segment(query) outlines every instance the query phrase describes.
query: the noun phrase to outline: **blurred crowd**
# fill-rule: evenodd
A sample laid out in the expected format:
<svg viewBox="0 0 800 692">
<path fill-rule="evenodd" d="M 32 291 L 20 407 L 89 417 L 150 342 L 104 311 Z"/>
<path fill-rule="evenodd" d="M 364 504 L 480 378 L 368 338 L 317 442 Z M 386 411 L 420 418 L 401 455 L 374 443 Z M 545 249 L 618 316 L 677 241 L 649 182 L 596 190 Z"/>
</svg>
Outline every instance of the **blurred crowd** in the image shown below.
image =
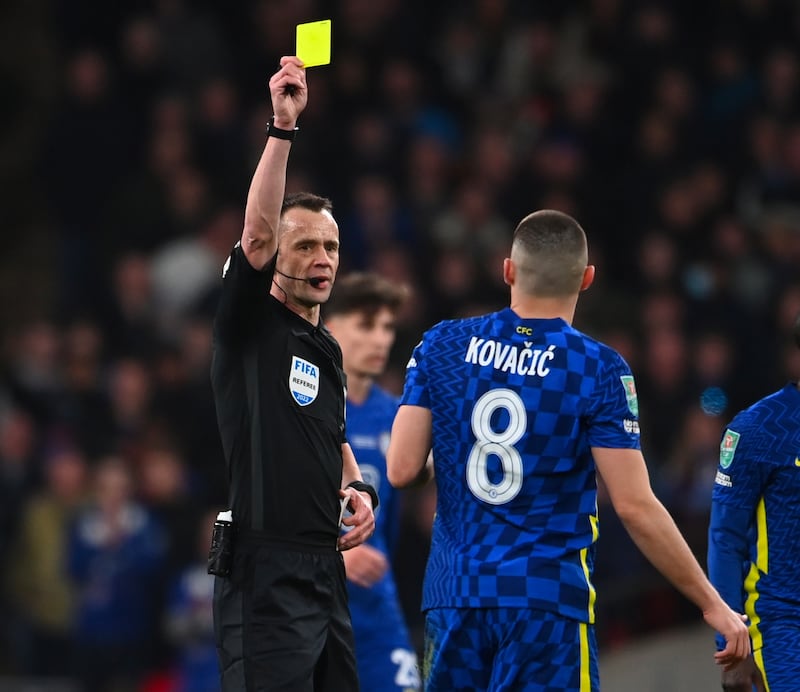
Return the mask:
<svg viewBox="0 0 800 692">
<path fill-rule="evenodd" d="M 333 63 L 308 70 L 310 98 L 290 160 L 288 190 L 308 189 L 332 198 L 342 237 L 342 272 L 370 268 L 413 289 L 383 385 L 399 394 L 410 349 L 434 321 L 504 307 L 507 297 L 500 270 L 517 220 L 543 206 L 572 213 L 586 229 L 598 279 L 579 304 L 575 325 L 621 350 L 636 375 L 645 452 L 654 486 L 703 562 L 711 491 L 722 429 L 736 411 L 800 374 L 800 354 L 789 341 L 789 328 L 800 307 L 800 7 L 794 0 L 578 0 L 574 2 L 373 0 L 249 0 L 238 2 L 41 0 L 28 3 L 7 25 L 10 108 L 0 164 L 7 223 L 1 243 L 4 293 L 0 393 L 0 540 L 6 564 L 0 595 L 3 611 L 0 673 L 23 676 L 82 676 L 86 690 L 111 690 L 116 679 L 163 691 L 215 689 L 208 581 L 204 566 L 210 520 L 226 501 L 226 479 L 209 385 L 211 326 L 222 265 L 241 232 L 245 196 L 270 114 L 267 83 L 281 55 L 293 54 L 296 23 L 333 18 Z M 599 640 L 608 647 L 700 616 L 645 564 L 604 502 L 597 565 Z M 419 589 L 432 504 L 430 491 L 408 491 L 396 568 L 405 609 L 419 643 Z"/>
</svg>

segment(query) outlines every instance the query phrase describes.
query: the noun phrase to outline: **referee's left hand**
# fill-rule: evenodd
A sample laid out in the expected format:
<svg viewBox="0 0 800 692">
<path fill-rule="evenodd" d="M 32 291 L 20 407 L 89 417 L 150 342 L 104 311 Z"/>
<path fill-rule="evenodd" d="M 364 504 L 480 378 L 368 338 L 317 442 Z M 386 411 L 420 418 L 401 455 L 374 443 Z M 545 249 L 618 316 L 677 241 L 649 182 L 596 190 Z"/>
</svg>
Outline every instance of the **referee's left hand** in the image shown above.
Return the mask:
<svg viewBox="0 0 800 692">
<path fill-rule="evenodd" d="M 359 492 L 351 487 L 339 490 L 340 497 L 347 498 L 347 507 L 353 514 L 342 519 L 342 524 L 352 528 L 340 536 L 338 542 L 338 550 L 344 551 L 359 545 L 371 537 L 375 529 L 375 519 L 370 496 L 366 493 Z"/>
</svg>

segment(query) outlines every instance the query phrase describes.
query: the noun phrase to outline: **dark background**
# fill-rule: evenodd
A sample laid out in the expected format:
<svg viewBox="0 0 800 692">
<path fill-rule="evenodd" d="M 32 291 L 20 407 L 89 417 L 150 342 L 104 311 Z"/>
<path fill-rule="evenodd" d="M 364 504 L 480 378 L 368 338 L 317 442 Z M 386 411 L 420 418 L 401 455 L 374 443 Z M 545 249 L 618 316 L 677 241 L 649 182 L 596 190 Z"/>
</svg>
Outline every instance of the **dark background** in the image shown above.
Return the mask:
<svg viewBox="0 0 800 692">
<path fill-rule="evenodd" d="M 405 361 L 423 330 L 438 320 L 503 307 L 507 298 L 500 267 L 516 222 L 531 210 L 549 206 L 575 215 L 586 229 L 599 277 L 579 306 L 575 325 L 621 350 L 636 374 L 645 452 L 654 486 L 703 563 L 709 505 L 721 431 L 736 411 L 800 374 L 800 360 L 787 335 L 800 303 L 800 8 L 788 0 L 649 1 L 591 0 L 563 3 L 486 0 L 431 2 L 393 0 L 193 2 L 16 1 L 1 9 L 0 68 L 4 93 L 0 134 L 0 336 L 0 546 L 24 576 L 41 567 L 30 551 L 30 508 L 44 496 L 70 520 L 86 496 L 99 496 L 91 480 L 108 456 L 121 458 L 131 473 L 133 498 L 166 526 L 168 553 L 155 571 L 160 594 L 197 555 L 186 546 L 225 499 L 225 479 L 208 380 L 210 325 L 223 261 L 240 234 L 245 197 L 270 113 L 268 83 L 281 55 L 293 53 L 296 23 L 333 18 L 332 65 L 309 69 L 310 99 L 290 161 L 289 190 L 308 189 L 332 197 L 342 236 L 342 271 L 368 268 L 411 285 L 415 297 L 403 315 L 385 386 L 399 394 Z M 69 661 L 43 660 L 83 644 L 74 627 L 86 590 L 58 570 L 66 541 L 51 522 L 42 583 L 63 582 L 58 595 L 30 588 L 35 579 L 7 579 L 0 594 L 7 612 L 1 669 L 9 676 L 70 675 Z M 599 642 L 606 652 L 640 635 L 699 620 L 699 614 L 652 571 L 629 541 L 601 494 L 601 533 L 596 574 Z M 418 601 L 432 500 L 430 492 L 407 492 L 395 570 L 416 643 L 421 641 Z M 176 689 L 174 672 L 188 642 L 171 631 L 162 596 L 154 596 L 150 628 L 155 645 L 141 656 L 141 689 Z M 65 491 L 50 471 L 65 454 L 77 457 L 84 479 Z"/>
</svg>

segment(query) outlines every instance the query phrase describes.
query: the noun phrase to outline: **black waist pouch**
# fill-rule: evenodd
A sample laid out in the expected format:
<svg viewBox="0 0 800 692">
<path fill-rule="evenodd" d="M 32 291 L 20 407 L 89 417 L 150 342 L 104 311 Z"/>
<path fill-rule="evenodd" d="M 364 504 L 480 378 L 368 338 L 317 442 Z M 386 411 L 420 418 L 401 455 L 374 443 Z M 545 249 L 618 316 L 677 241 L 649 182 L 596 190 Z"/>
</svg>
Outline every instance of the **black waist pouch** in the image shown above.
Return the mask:
<svg viewBox="0 0 800 692">
<path fill-rule="evenodd" d="M 233 557 L 234 541 L 234 526 L 230 511 L 219 513 L 213 527 L 208 558 L 208 573 L 217 576 L 226 577 L 230 575 Z"/>
</svg>

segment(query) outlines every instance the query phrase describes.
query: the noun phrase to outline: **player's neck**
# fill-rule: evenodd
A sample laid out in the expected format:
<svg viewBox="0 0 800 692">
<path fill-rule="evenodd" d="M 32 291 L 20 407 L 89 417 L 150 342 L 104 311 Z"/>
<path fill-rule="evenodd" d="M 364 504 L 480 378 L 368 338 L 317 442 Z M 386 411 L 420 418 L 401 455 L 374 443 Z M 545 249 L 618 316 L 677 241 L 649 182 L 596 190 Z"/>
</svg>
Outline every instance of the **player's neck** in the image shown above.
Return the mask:
<svg viewBox="0 0 800 692">
<path fill-rule="evenodd" d="M 525 296 L 513 296 L 510 305 L 511 310 L 522 319 L 553 319 L 560 318 L 571 324 L 574 318 L 576 302 L 562 299 Z"/>
<path fill-rule="evenodd" d="M 363 404 L 366 400 L 369 394 L 370 389 L 374 381 L 372 377 L 361 375 L 357 373 L 347 372 L 347 399 L 353 403 L 358 404 Z"/>
</svg>

